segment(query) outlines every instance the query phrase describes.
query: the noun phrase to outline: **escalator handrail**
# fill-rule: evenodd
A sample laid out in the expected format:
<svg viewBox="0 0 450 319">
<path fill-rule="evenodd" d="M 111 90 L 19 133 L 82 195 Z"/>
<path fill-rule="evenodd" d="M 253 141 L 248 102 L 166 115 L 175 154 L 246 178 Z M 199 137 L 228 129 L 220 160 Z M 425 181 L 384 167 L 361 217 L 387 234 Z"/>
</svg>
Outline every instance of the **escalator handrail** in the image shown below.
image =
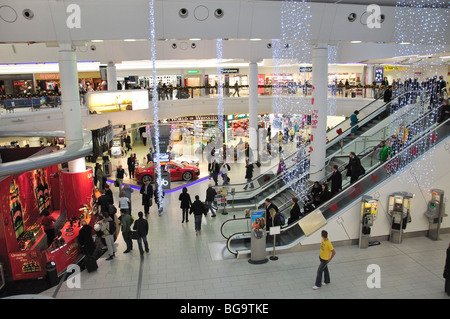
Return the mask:
<svg viewBox="0 0 450 319">
<path fill-rule="evenodd" d="M 381 163 L 379 162 L 374 166 L 367 170 L 365 175 L 361 177 L 358 181 L 359 182 L 367 178 L 371 178 L 371 174 L 368 174 L 378 169 L 382 166 L 385 166 L 397 160 L 407 152 L 419 142 L 424 139 L 429 138 L 429 136 L 433 131 L 437 131 L 441 126 L 450 124 L 450 118 L 445 121 L 441 123 L 433 123 L 432 126 L 438 124 L 438 125 L 433 128 L 427 128 L 425 134 L 418 134 L 418 138 L 414 140 L 393 157 L 385 162 Z M 334 199 L 338 196 L 343 193 L 344 189 L 350 188 L 352 184 L 348 183 L 345 188 L 343 187 L 342 191 L 334 196 L 334 197 L 316 207 L 312 213 L 317 210 L 319 210 L 330 203 Z M 284 232 L 298 224 L 298 223 L 302 217 L 294 222 L 288 225 L 281 228 L 281 232 Z M 227 241 L 227 247 L 230 253 L 237 255 L 237 252 L 233 252 L 229 246 L 234 234 L 229 237 Z M 434 111 L 430 109 L 430 111 L 422 115 L 422 118 L 429 115 Z M 251 232 L 239 232 L 235 234 L 248 234 Z M 375 150 L 374 150 L 363 157 L 371 156 L 371 155 Z M 286 211 L 289 207 L 286 207 L 282 212 Z M 427 149 L 426 148 L 425 152 L 429 150 L 431 147 Z"/>
<path fill-rule="evenodd" d="M 410 90 L 412 91 L 404 92 L 397 96 L 392 98 L 391 101 L 387 102 L 372 112 L 367 115 L 362 119 L 358 121 L 358 126 L 363 126 L 381 113 L 386 109 L 387 105 L 396 102 L 396 99 L 400 98 L 405 95 L 413 93 L 413 92 L 426 93 L 426 90 Z M 337 136 L 342 138 L 348 135 L 352 128 L 351 126 L 348 128 L 340 134 L 339 134 L 334 138 L 329 140 L 328 145 L 332 146 L 337 143 L 340 139 L 336 141 Z M 350 122 L 350 118 L 346 118 L 346 119 L 331 129 L 327 133 L 331 131 L 336 131 L 342 125 L 346 123 Z M 360 113 L 362 111 L 378 100 L 377 99 L 359 110 Z"/>
<path fill-rule="evenodd" d="M 369 170 L 366 173 L 362 178 L 358 180 L 359 182 L 367 178 L 371 178 L 370 172 L 380 169 L 381 166 L 385 166 L 397 160 L 407 152 L 419 142 L 424 139 L 428 139 L 431 133 L 436 131 L 444 125 L 450 125 L 450 118 L 436 126 L 425 134 L 423 134 L 416 140 L 401 151 L 393 157 L 387 161 L 383 163 L 379 163 Z M 325 206 L 326 206 L 333 200 L 337 197 L 343 194 L 344 189 L 339 193 L 335 195 L 335 196 L 314 209 L 310 214 L 317 210 L 321 210 Z M 301 218 L 295 222 L 291 224 L 281 228 L 281 233 L 285 232 L 291 228 L 297 225 Z M 230 245 L 232 239 L 234 235 L 231 235 L 227 241 L 227 248 L 232 254 L 236 255 L 239 253 L 231 250 Z M 251 232 L 240 232 L 235 234 L 241 234 L 246 235 Z M 431 149 L 433 147 L 429 147 L 425 149 L 423 154 Z M 328 220 L 335 217 L 338 212 L 337 212 L 332 215 Z M 448 129 L 446 138 L 449 136 Z M 352 183 L 345 188 L 351 187 Z M 411 160 L 408 164 L 412 162 Z"/>
</svg>

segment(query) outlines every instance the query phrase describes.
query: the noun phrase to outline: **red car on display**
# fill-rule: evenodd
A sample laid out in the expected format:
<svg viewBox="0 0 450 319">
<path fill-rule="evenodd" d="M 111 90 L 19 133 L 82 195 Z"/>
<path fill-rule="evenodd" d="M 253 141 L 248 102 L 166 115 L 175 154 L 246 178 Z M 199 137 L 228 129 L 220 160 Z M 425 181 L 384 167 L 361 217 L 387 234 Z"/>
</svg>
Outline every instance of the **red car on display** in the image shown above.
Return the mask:
<svg viewBox="0 0 450 319">
<path fill-rule="evenodd" d="M 200 174 L 200 169 L 197 167 L 171 161 L 162 165 L 160 169 L 165 170 L 170 172 L 170 181 L 176 181 L 180 180 L 187 181 L 198 178 Z M 136 168 L 135 172 L 135 176 L 136 180 L 143 183 L 147 180 L 150 180 L 151 184 L 154 180 L 154 172 L 156 169 L 156 164 L 150 164 L 140 167 Z"/>
</svg>

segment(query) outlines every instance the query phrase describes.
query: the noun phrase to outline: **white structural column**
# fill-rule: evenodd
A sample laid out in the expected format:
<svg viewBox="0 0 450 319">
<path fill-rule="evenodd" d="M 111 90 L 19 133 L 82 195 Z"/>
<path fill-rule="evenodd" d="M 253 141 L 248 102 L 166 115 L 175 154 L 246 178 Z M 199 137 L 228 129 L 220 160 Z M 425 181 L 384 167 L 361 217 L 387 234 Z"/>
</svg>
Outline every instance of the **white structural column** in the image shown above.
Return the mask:
<svg viewBox="0 0 450 319">
<path fill-rule="evenodd" d="M 114 63 L 115 62 L 110 61 L 107 65 L 107 85 L 108 91 L 116 91 L 117 89 L 117 84 L 116 67 Z"/>
<path fill-rule="evenodd" d="M 249 153 L 251 162 L 256 162 L 258 154 L 258 136 L 257 132 L 258 124 L 258 66 L 256 62 L 252 61 L 249 65 L 249 148 L 253 151 Z"/>
<path fill-rule="evenodd" d="M 328 45 L 325 43 L 319 43 L 312 49 L 312 83 L 313 87 L 311 113 L 311 140 L 310 149 L 311 153 L 310 158 L 310 178 L 315 181 L 322 179 L 325 175 L 325 171 L 322 169 L 325 167 L 326 151 L 326 139 L 327 117 L 327 102 L 328 74 Z"/>
<path fill-rule="evenodd" d="M 68 147 L 76 143 L 83 143 L 83 138 L 81 112 L 78 79 L 76 53 L 71 43 L 64 43 L 59 45 L 59 68 L 61 88 L 61 101 L 63 110 L 66 144 Z M 85 160 L 84 157 L 69 162 L 69 172 L 81 172 L 86 170 Z"/>
</svg>

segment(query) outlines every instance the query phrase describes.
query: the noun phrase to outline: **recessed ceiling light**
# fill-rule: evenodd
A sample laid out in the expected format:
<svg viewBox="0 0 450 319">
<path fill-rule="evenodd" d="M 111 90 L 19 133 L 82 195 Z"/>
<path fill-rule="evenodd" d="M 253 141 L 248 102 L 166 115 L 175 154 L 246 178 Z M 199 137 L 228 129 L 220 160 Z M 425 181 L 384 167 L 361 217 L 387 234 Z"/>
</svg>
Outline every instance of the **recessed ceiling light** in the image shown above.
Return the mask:
<svg viewBox="0 0 450 319">
<path fill-rule="evenodd" d="M 261 41 L 261 39 L 259 38 L 251 38 L 250 41 Z"/>
<path fill-rule="evenodd" d="M 133 42 L 138 40 L 135 39 L 125 39 L 122 41 L 129 42 Z"/>
<path fill-rule="evenodd" d="M 96 42 L 101 43 L 99 42 L 104 42 L 104 40 L 91 40 L 91 42 Z"/>
<path fill-rule="evenodd" d="M 193 41 L 199 41 L 202 39 L 198 38 L 191 38 L 188 40 Z"/>
<path fill-rule="evenodd" d="M 409 42 L 402 42 L 398 44 L 402 45 L 408 45 L 412 43 Z"/>
<path fill-rule="evenodd" d="M 354 40 L 356 41 L 351 41 L 351 43 L 362 43 L 362 41 L 358 41 Z"/>
</svg>

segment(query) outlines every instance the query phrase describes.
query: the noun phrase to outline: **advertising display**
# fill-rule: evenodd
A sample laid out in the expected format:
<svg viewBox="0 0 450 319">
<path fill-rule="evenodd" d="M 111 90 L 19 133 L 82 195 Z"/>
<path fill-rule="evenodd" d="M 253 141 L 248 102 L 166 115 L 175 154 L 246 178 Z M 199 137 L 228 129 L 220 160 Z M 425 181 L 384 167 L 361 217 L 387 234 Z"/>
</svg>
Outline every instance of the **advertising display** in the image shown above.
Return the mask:
<svg viewBox="0 0 450 319">
<path fill-rule="evenodd" d="M 113 145 L 114 136 L 113 127 L 112 125 L 108 125 L 106 126 L 92 131 L 93 153 L 94 156 L 102 156 L 104 152 L 108 151 Z"/>
<path fill-rule="evenodd" d="M 253 210 L 255 211 L 251 211 L 252 229 L 253 230 L 257 231 L 261 231 L 261 232 L 266 229 L 266 223 L 265 214 L 265 210 Z"/>
<path fill-rule="evenodd" d="M 91 114 L 96 114 L 110 112 L 114 112 L 130 110 L 140 110 L 149 108 L 148 90 L 127 90 L 125 91 L 114 91 L 92 92 L 87 93 L 87 99 L 89 110 Z"/>
<path fill-rule="evenodd" d="M 88 224 L 96 220 L 93 214 L 96 210 L 95 203 L 98 195 L 93 186 L 93 178 L 91 169 L 82 172 L 72 173 L 65 171 L 61 171 L 58 165 L 54 165 L 14 175 L 7 176 L 0 180 L 0 260 L 3 264 L 5 275 L 15 280 L 38 278 L 46 275 L 46 262 L 53 261 L 56 265 L 57 273 L 61 273 L 71 264 L 77 263 L 82 256 L 78 243 L 78 236 L 82 220 L 86 220 Z M 54 240 L 48 238 L 48 234 L 44 227 L 45 211 L 54 219 L 53 225 L 55 232 Z"/>
</svg>

